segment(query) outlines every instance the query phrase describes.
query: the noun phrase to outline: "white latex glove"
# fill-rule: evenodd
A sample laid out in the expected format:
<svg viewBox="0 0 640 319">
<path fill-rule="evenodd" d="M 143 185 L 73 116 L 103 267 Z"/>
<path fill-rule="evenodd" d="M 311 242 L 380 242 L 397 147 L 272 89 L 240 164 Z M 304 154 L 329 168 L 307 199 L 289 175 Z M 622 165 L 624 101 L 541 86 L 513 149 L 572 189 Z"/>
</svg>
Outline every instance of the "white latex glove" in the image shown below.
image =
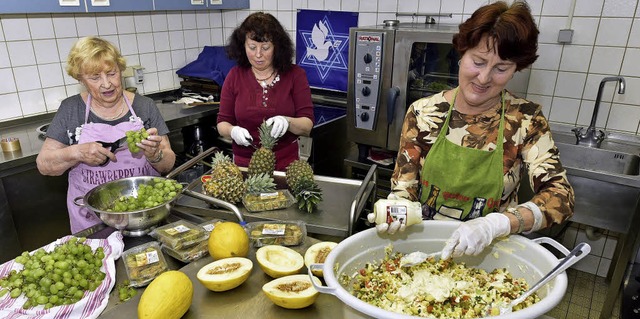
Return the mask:
<svg viewBox="0 0 640 319">
<path fill-rule="evenodd" d="M 273 125 L 271 132 L 271 136 L 275 138 L 279 138 L 284 135 L 287 131 L 289 126 L 289 122 L 287 120 L 284 116 L 275 116 L 266 120 L 266 124 L 269 125 Z"/>
<path fill-rule="evenodd" d="M 386 232 L 390 234 L 394 234 L 398 231 L 404 231 L 406 228 L 406 224 L 402 224 L 398 221 L 394 221 L 390 224 L 383 222 L 385 223 L 376 224 L 376 230 L 380 233 Z M 377 213 L 375 209 L 376 205 L 374 205 L 374 212 L 367 215 L 367 218 L 370 223 L 375 223 Z M 400 200 L 400 198 L 393 193 L 390 193 L 387 198 L 389 200 Z"/>
<path fill-rule="evenodd" d="M 231 131 L 231 137 L 237 145 L 248 146 L 252 144 L 252 138 L 248 130 L 242 127 L 238 126 L 234 126 Z"/>
<path fill-rule="evenodd" d="M 501 213 L 491 213 L 483 217 L 479 217 L 463 223 L 457 228 L 446 242 L 445 246 L 442 252 L 441 259 L 447 259 L 450 257 L 459 257 L 464 254 L 469 255 L 477 255 L 496 238 L 509 235 L 511 230 L 509 218 L 505 215 Z"/>
</svg>

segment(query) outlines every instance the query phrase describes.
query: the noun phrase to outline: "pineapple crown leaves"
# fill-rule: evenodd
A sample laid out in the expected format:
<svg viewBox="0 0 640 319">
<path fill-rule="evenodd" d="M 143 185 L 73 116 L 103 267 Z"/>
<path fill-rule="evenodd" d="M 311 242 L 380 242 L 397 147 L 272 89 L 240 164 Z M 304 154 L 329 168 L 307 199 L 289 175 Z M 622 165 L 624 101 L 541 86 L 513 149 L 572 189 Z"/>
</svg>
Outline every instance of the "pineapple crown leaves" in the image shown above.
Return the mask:
<svg viewBox="0 0 640 319">
<path fill-rule="evenodd" d="M 295 197 L 298 204 L 299 209 L 308 213 L 312 213 L 316 208 L 322 199 L 322 192 L 319 186 L 314 182 L 308 183 L 302 183 L 296 187 L 293 191 Z"/>
<path fill-rule="evenodd" d="M 214 155 L 213 159 L 212 160 L 212 167 L 214 168 L 219 164 L 225 162 L 232 162 L 232 159 L 227 155 L 220 151 L 217 151 Z"/>
<path fill-rule="evenodd" d="M 271 150 L 275 146 L 278 139 L 272 136 L 271 137 L 271 132 L 273 125 L 269 125 L 264 121 L 263 121 L 259 128 L 259 135 L 261 146 L 267 149 Z"/>
<path fill-rule="evenodd" d="M 266 173 L 259 173 L 261 174 L 256 174 L 248 176 L 244 183 L 247 188 L 247 193 L 254 194 L 266 192 L 271 192 L 275 191 L 276 185 L 273 178 L 270 174 Z"/>
</svg>

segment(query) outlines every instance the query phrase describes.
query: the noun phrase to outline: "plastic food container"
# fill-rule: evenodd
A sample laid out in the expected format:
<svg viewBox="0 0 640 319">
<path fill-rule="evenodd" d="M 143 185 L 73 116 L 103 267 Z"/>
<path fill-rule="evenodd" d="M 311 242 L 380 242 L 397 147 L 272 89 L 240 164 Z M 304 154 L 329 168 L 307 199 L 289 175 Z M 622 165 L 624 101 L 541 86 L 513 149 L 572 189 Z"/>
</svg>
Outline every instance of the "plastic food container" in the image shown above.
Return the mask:
<svg viewBox="0 0 640 319">
<path fill-rule="evenodd" d="M 277 190 L 277 191 L 266 193 L 252 194 L 248 194 L 243 197 L 243 203 L 246 209 L 251 212 L 257 212 L 274 210 L 286 208 L 290 207 L 296 200 L 288 190 Z"/>
<path fill-rule="evenodd" d="M 254 247 L 261 247 L 267 245 L 272 245 L 293 246 L 301 244 L 306 239 L 306 224 L 301 221 L 292 221 L 288 222 L 280 221 L 264 221 L 260 222 L 253 222 L 249 223 L 245 226 Z"/>
<path fill-rule="evenodd" d="M 216 224 L 224 221 L 221 219 L 213 219 L 209 221 L 207 221 L 199 224 L 197 225 L 201 227 L 205 230 L 206 236 L 206 238 L 208 238 L 211 232 L 215 227 Z"/>
<path fill-rule="evenodd" d="M 142 287 L 150 283 L 156 276 L 169 269 L 159 244 L 154 241 L 138 246 L 129 249 L 123 253 L 123 258 L 127 275 L 131 286 L 136 287 Z"/>
<path fill-rule="evenodd" d="M 187 263 L 194 261 L 208 254 L 208 240 L 203 240 L 196 244 L 181 250 L 175 250 L 168 246 L 163 244 L 161 247 L 163 251 L 168 255 L 182 262 Z"/>
<path fill-rule="evenodd" d="M 180 250 L 193 245 L 207 238 L 208 238 L 208 233 L 201 227 L 188 221 L 180 220 L 155 229 L 150 235 L 165 245 L 176 250 Z"/>
</svg>

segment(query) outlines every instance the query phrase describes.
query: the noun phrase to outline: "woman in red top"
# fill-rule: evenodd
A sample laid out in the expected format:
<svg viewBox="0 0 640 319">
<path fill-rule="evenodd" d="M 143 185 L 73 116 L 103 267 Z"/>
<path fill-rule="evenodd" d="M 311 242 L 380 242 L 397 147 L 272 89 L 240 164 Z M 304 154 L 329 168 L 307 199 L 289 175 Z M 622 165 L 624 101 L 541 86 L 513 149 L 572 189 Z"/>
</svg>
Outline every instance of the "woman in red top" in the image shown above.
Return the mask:
<svg viewBox="0 0 640 319">
<path fill-rule="evenodd" d="M 267 13 L 257 12 L 248 16 L 238 28 L 230 35 L 227 51 L 229 57 L 238 63 L 232 68 L 225 79 L 222 89 L 217 125 L 218 132 L 223 136 L 232 138 L 234 161 L 237 165 L 247 167 L 252 154 L 259 145 L 258 128 L 263 121 L 273 125 L 271 135 L 279 138 L 274 150 L 276 157 L 276 170 L 284 170 L 293 161 L 299 158 L 297 136 L 301 135 L 308 136 L 313 126 L 314 117 L 310 89 L 305 71 L 292 63 L 294 47 L 289 35 L 275 17 Z"/>
</svg>

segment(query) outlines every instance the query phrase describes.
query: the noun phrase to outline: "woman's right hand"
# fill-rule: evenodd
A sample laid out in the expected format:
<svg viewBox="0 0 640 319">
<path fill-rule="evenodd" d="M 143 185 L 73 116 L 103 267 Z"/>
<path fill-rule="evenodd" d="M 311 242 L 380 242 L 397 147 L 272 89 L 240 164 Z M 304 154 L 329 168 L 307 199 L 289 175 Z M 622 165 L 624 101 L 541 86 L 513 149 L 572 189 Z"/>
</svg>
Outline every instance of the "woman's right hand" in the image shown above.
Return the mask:
<svg viewBox="0 0 640 319">
<path fill-rule="evenodd" d="M 244 128 L 239 126 L 234 126 L 232 127 L 230 135 L 234 142 L 239 145 L 244 146 L 248 146 L 252 145 L 252 137 L 247 129 Z"/>
<path fill-rule="evenodd" d="M 109 159 L 115 162 L 116 158 L 115 156 L 110 150 L 110 148 L 104 147 L 98 142 L 91 142 L 87 143 L 79 144 L 76 146 L 78 147 L 79 161 L 92 166 L 99 166 L 105 163 Z"/>
</svg>

